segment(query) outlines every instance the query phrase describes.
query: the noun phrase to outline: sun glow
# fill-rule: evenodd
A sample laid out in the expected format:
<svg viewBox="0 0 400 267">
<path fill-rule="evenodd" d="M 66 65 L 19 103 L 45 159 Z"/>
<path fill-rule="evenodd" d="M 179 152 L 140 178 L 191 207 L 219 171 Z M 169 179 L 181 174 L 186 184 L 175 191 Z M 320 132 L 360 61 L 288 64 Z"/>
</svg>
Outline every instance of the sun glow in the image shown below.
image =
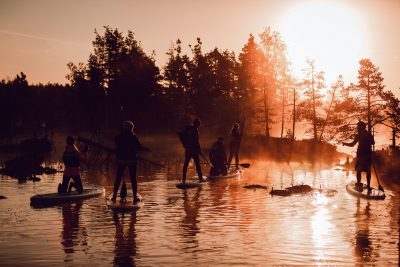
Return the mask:
<svg viewBox="0 0 400 267">
<path fill-rule="evenodd" d="M 338 75 L 342 74 L 346 80 L 350 79 L 354 79 L 358 68 L 358 61 L 365 56 L 366 48 L 366 35 L 360 15 L 350 7 L 336 2 L 325 0 L 315 0 L 302 3 L 293 7 L 285 13 L 281 19 L 278 29 L 287 45 L 289 57 L 292 63 L 294 74 L 300 75 L 302 69 L 306 66 L 305 61 L 307 58 L 314 59 L 318 70 L 322 70 L 326 73 L 325 77 L 327 81 L 327 85 L 335 81 Z"/>
</svg>

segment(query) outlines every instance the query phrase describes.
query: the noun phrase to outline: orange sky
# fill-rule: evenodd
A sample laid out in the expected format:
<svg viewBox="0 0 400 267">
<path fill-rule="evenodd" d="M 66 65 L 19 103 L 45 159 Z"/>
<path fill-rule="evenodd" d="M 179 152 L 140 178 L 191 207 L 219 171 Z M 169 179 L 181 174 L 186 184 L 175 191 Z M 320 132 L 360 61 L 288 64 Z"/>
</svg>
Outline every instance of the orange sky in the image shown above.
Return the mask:
<svg viewBox="0 0 400 267">
<path fill-rule="evenodd" d="M 346 1 L 316 0 L 286 0 L 274 1 L 266 0 L 232 1 L 220 0 L 187 1 L 181 0 L 111 1 L 107 0 L 77 0 L 65 1 L 43 0 L 0 0 L 0 79 L 14 77 L 20 70 L 27 74 L 29 82 L 56 82 L 65 83 L 67 71 L 66 63 L 72 62 L 86 61 L 91 50 L 91 42 L 94 37 L 93 30 L 107 24 L 123 31 L 132 30 L 147 52 L 156 51 L 157 65 L 161 67 L 165 63 L 167 51 L 172 41 L 181 38 L 184 46 L 195 42 L 196 37 L 202 37 L 205 52 L 215 47 L 232 50 L 238 53 L 247 40 L 249 33 L 258 34 L 267 26 L 282 33 L 283 39 L 292 40 L 288 45 L 290 54 L 294 59 L 294 65 L 300 66 L 305 53 L 316 60 L 317 66 L 326 71 L 328 78 L 343 74 L 348 82 L 356 77 L 357 60 L 345 55 L 332 56 L 329 36 L 342 38 L 349 35 L 335 35 L 328 31 L 354 31 L 355 40 L 345 43 L 333 43 L 333 47 L 349 44 L 348 55 L 368 57 L 381 69 L 388 89 L 393 90 L 399 97 L 400 41 L 399 29 L 400 21 L 400 0 L 351 0 Z M 308 21 L 313 25 L 319 25 L 323 28 L 306 30 L 302 23 L 311 16 L 314 20 Z M 297 40 L 295 34 L 300 32 L 304 38 Z M 323 3 L 325 9 L 314 9 Z M 312 44 L 305 42 L 316 37 Z M 321 34 L 321 38 L 317 37 L 312 33 Z"/>
</svg>

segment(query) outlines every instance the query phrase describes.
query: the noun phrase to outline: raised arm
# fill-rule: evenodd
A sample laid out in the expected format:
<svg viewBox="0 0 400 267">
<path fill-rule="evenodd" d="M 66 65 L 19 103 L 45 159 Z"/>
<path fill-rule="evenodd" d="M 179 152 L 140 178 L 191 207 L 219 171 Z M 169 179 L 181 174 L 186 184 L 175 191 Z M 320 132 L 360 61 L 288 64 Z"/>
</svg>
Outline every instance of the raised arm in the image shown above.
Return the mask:
<svg viewBox="0 0 400 267">
<path fill-rule="evenodd" d="M 345 142 L 341 143 L 345 146 L 353 147 L 358 141 L 358 135 L 356 135 L 353 141 L 349 143 Z"/>
</svg>

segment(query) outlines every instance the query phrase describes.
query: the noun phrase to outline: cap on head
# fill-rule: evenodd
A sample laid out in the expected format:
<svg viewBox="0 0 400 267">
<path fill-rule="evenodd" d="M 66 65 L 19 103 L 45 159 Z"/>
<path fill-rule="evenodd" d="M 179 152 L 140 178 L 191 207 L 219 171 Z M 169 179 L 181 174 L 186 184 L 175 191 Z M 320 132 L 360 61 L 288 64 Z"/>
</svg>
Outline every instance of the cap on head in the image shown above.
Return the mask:
<svg viewBox="0 0 400 267">
<path fill-rule="evenodd" d="M 66 141 L 67 145 L 72 146 L 70 145 L 74 145 L 75 141 L 75 139 L 73 137 L 69 136 L 67 136 Z"/>
<path fill-rule="evenodd" d="M 233 127 L 237 129 L 239 128 L 239 123 L 235 123 Z"/>
<path fill-rule="evenodd" d="M 197 127 L 201 125 L 201 122 L 199 118 L 195 118 L 193 121 L 193 126 Z"/>
<path fill-rule="evenodd" d="M 357 124 L 357 128 L 360 129 L 365 129 L 366 128 L 366 124 L 362 121 L 359 121 Z"/>
<path fill-rule="evenodd" d="M 133 130 L 134 126 L 134 124 L 130 121 L 124 121 L 123 124 L 123 130 Z"/>
</svg>

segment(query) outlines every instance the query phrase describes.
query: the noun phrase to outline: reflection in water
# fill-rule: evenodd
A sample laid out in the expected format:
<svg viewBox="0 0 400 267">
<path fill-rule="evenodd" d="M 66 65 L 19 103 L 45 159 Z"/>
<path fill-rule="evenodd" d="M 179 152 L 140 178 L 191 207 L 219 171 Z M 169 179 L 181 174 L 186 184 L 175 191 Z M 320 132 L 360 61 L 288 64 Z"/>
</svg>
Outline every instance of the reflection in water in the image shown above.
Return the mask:
<svg viewBox="0 0 400 267">
<path fill-rule="evenodd" d="M 147 200 L 146 205 L 135 213 L 115 214 L 107 208 L 103 197 L 88 199 L 81 203 L 49 208 L 34 209 L 28 205 L 30 196 L 48 192 L 49 188 L 55 188 L 62 175 L 56 173 L 56 179 L 46 177 L 39 183 L 29 183 L 20 186 L 13 180 L 0 179 L 0 193 L 9 197 L 0 203 L 0 266 L 20 266 L 28 262 L 33 266 L 160 266 L 253 266 L 292 265 L 311 266 L 315 265 L 350 266 L 360 265 L 397 266 L 399 262 L 400 199 L 398 192 L 386 187 L 388 197 L 383 201 L 358 200 L 346 192 L 345 185 L 356 177 L 352 171 L 348 180 L 344 171 L 335 169 L 321 170 L 298 164 L 277 164 L 266 162 L 252 162 L 252 166 L 238 179 L 224 179 L 205 184 L 201 188 L 183 191 L 176 188 L 175 184 L 180 174 L 180 168 L 173 168 L 149 175 L 146 179 L 139 173 L 140 191 Z M 271 188 L 286 187 L 304 183 L 317 188 L 337 190 L 337 194 L 330 196 L 319 193 L 281 197 L 273 197 L 268 193 Z M 87 173 L 86 181 L 107 186 L 112 178 Z M 260 184 L 268 186 L 269 190 L 249 190 L 242 187 L 250 184 Z"/>
<path fill-rule="evenodd" d="M 355 250 L 355 255 L 359 261 L 364 263 L 371 262 L 372 258 L 372 243 L 370 239 L 369 224 L 371 217 L 370 202 L 368 200 L 364 211 L 361 210 L 361 201 L 359 197 L 357 200 L 357 210 L 355 215 L 357 219 L 356 222 Z"/>
<path fill-rule="evenodd" d="M 114 262 L 114 266 L 136 266 L 134 257 L 135 259 L 137 249 L 136 242 L 136 236 L 135 225 L 137 220 L 136 216 L 136 212 L 128 213 L 122 213 L 114 212 L 113 216 L 115 227 L 115 239 Z M 126 216 L 129 217 L 129 223 L 125 223 Z M 124 232 L 124 226 L 128 228 Z"/>
<path fill-rule="evenodd" d="M 199 200 L 201 191 L 201 187 L 195 189 L 195 193 L 194 196 L 190 196 L 190 193 L 187 191 L 193 192 L 190 190 L 183 190 L 183 203 L 184 215 L 181 224 L 184 237 L 189 237 L 190 239 L 186 241 L 184 245 L 185 245 L 184 249 L 192 250 L 198 248 L 199 245 L 198 242 L 199 241 L 197 236 L 200 231 L 198 224 L 199 223 L 198 219 L 200 207 L 200 202 Z"/>
<path fill-rule="evenodd" d="M 82 206 L 82 202 L 77 202 L 75 203 L 67 204 L 62 206 L 63 228 L 61 235 L 61 242 L 64 251 L 66 255 L 65 262 L 72 260 L 72 255 L 75 251 L 75 247 L 78 245 L 80 240 L 81 240 L 80 233 L 82 233 L 82 237 L 83 243 L 82 245 L 86 246 L 86 242 L 87 238 L 86 228 L 80 224 L 80 211 Z"/>
<path fill-rule="evenodd" d="M 312 215 L 311 219 L 312 239 L 314 244 L 315 250 L 315 260 L 318 262 L 323 262 L 327 259 L 325 259 L 324 251 L 330 238 L 332 225 L 330 222 L 331 218 L 330 217 L 330 210 L 326 206 L 329 199 L 325 196 L 321 194 L 316 194 L 313 203 L 316 208 L 316 212 Z"/>
</svg>

